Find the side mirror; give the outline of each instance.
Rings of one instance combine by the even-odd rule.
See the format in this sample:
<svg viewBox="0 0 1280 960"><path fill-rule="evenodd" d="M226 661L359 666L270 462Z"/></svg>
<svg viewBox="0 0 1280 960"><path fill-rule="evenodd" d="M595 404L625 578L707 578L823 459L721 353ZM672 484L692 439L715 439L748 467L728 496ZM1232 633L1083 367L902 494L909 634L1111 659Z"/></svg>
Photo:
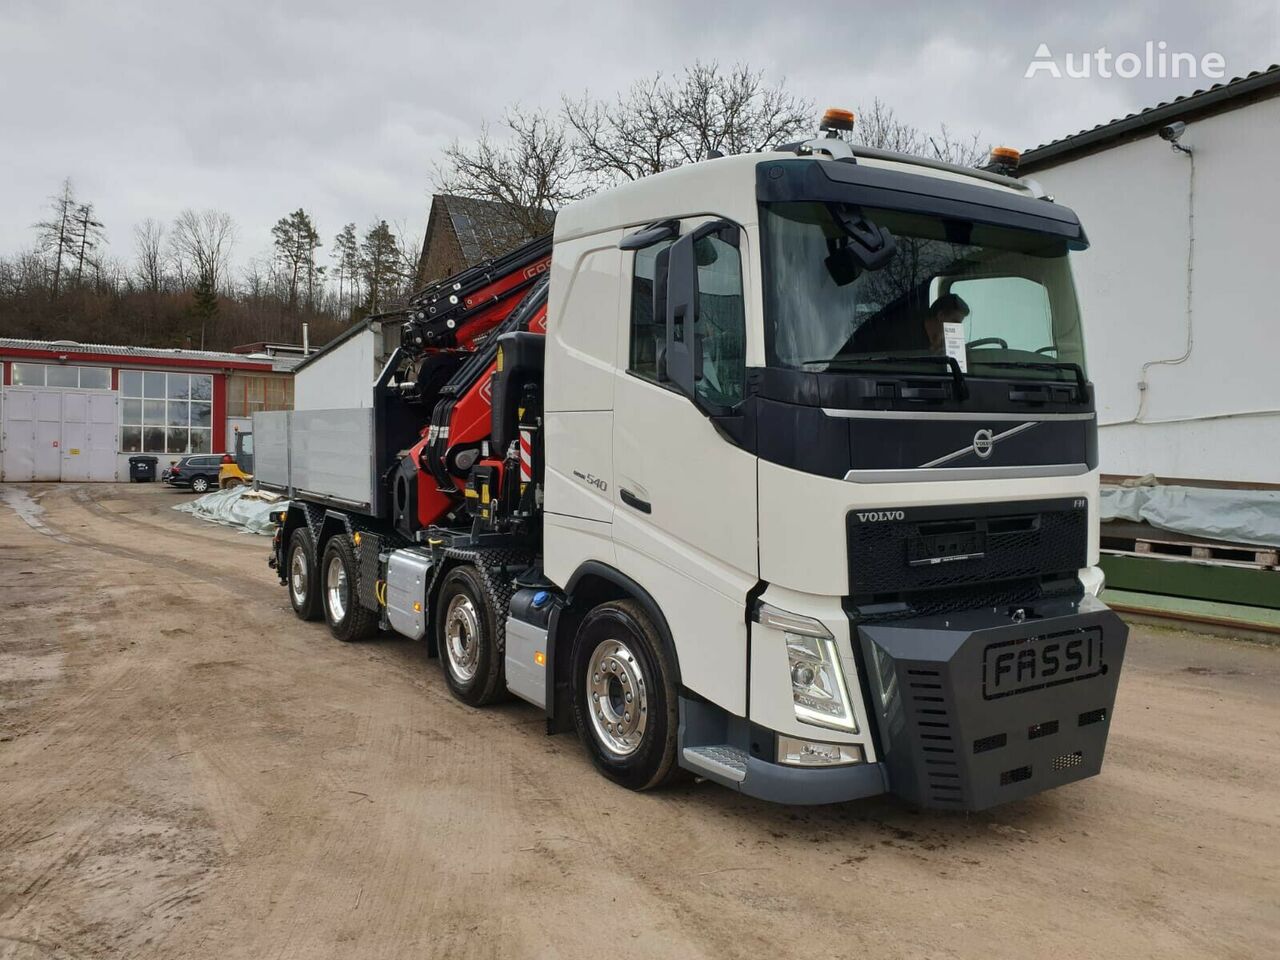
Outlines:
<svg viewBox="0 0 1280 960"><path fill-rule="evenodd" d="M696 382L702 379L702 342L699 333L699 303L698 268L715 262L714 251L699 250L698 241L713 235L736 247L740 242L738 225L725 220L706 222L678 240L656 259L655 305L663 308L654 315L664 317L666 326L665 361L667 379L705 413L711 414L696 394Z"/></svg>

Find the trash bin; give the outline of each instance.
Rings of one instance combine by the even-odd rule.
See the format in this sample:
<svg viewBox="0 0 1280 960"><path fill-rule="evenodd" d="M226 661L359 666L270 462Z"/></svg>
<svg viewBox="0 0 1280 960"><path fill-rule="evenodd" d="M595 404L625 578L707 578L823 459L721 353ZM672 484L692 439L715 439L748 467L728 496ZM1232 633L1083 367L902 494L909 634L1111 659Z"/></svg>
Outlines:
<svg viewBox="0 0 1280 960"><path fill-rule="evenodd" d="M129 466L130 482L151 482L155 480L158 458L154 456L139 456L129 457Z"/></svg>

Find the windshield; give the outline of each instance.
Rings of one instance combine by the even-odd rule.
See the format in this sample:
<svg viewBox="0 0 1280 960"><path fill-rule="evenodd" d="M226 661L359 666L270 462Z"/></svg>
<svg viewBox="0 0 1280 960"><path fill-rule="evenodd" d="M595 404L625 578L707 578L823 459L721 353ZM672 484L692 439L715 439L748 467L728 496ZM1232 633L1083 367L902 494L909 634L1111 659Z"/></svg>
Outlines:
<svg viewBox="0 0 1280 960"><path fill-rule="evenodd" d="M912 358L954 356L969 375L1069 379L1076 376L1067 363L1084 367L1084 354L1078 309L1063 239L1034 232L904 212L818 203L762 203L766 306L766 346L769 365L817 371L906 365L916 372L948 372L935 361L912 363ZM850 256L850 225L875 243L875 227L889 233L890 257Z"/></svg>

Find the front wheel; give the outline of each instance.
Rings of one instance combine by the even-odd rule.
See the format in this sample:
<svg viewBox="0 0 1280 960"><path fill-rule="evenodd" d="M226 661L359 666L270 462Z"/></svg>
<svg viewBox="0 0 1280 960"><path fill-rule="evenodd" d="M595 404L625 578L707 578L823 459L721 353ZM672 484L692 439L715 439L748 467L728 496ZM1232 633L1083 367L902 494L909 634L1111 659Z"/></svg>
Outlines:
<svg viewBox="0 0 1280 960"><path fill-rule="evenodd" d="M605 603L589 612L579 628L573 645L573 711L576 729L596 767L608 778L632 790L648 790L665 784L679 772L676 760L678 709L674 666L654 626L638 604L628 600Z"/></svg>
<svg viewBox="0 0 1280 960"><path fill-rule="evenodd" d="M377 632L377 618L374 612L363 606L359 601L357 589L358 566L352 541L347 535L331 537L326 546L321 566L321 596L326 621L332 634L341 641L348 642L363 639Z"/></svg>
<svg viewBox="0 0 1280 960"><path fill-rule="evenodd" d="M194 494L204 494L209 490L210 484L208 478L203 476L195 476L191 482L191 488Z"/></svg>

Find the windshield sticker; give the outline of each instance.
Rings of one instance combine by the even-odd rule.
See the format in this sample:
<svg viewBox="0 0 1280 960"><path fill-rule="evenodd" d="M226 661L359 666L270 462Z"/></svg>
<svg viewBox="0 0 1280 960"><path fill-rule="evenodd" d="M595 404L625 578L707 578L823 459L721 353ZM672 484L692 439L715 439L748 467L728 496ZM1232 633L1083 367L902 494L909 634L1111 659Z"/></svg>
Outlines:
<svg viewBox="0 0 1280 960"><path fill-rule="evenodd" d="M946 355L955 359L963 373L967 373L966 343L963 323L948 322L943 324L944 332L944 347Z"/></svg>

